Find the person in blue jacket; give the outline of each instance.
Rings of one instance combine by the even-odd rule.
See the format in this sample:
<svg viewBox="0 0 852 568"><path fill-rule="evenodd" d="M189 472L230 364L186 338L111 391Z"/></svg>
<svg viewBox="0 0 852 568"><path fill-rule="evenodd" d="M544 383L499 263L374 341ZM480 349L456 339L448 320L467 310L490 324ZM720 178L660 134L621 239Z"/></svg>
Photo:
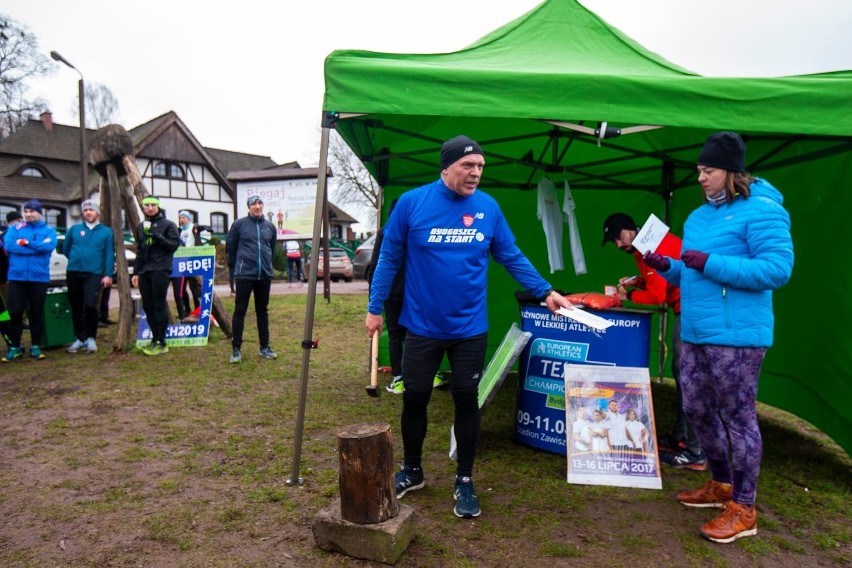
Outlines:
<svg viewBox="0 0 852 568"><path fill-rule="evenodd" d="M462 519L480 516L481 508L472 481L474 459L480 428L481 415L478 403L478 386L483 368L487 344L487 273L491 257L504 266L517 281L554 311L561 307L572 309L570 303L544 280L515 244L515 239L495 199L478 190L485 162L483 151L477 142L465 136L457 136L441 145L441 176L437 181L402 194L384 229L383 244L371 284L366 327L370 336L382 330L382 310L396 275L405 266L404 300L399 321L407 330L403 359L404 385L401 427L404 450L404 463L395 477L397 497L421 488L425 485L421 456L427 429L427 407L430 400L435 375L446 353L451 369L451 391L455 409L454 430L458 446L454 496L454 514Z"/></svg>
<svg viewBox="0 0 852 568"><path fill-rule="evenodd" d="M230 274L235 283L235 304L232 322L232 353L229 363L240 363L245 316L248 308L249 299L254 293L254 303L260 346L258 353L261 357L268 359L277 359L277 354L270 346L268 307L273 273L272 260L277 238L277 230L274 224L266 219L263 213L264 204L260 195L252 195L247 199L248 215L234 222L227 236L226 249Z"/></svg>
<svg viewBox="0 0 852 568"><path fill-rule="evenodd" d="M37 199L31 199L23 205L23 222L9 227L3 239L9 259L8 282L8 309L10 318L9 337L10 346L2 361L10 362L23 356L23 348L21 341L23 330L23 315L28 309L31 340L30 355L35 361L46 358L41 348L45 325L44 307L50 279L49 267L50 257L57 244L56 231L43 220L43 207Z"/></svg>
<svg viewBox="0 0 852 568"><path fill-rule="evenodd" d="M681 375L684 409L708 458L712 479L696 490L679 492L677 499L689 507L713 507L725 509L720 516L703 525L700 533L709 540L725 543L757 533L756 488L763 446L756 413L758 381L764 355L773 342L774 317L771 293L790 279L794 258L789 215L782 205L783 197L768 181L748 175L745 168L746 147L741 137L733 132L720 132L708 137L698 158L698 180L704 192L705 203L690 214L684 226L683 247L680 261L654 253L645 254L646 263L681 290Z"/></svg>
<svg viewBox="0 0 852 568"><path fill-rule="evenodd" d="M96 339L98 326L99 300L103 290L111 286L115 263L113 232L111 228L100 223L100 208L91 200L85 200L81 206L84 222L72 226L66 233L63 245L63 254L68 258L67 277L68 296L71 309L75 340L66 350L70 353L82 352L93 353L97 351Z"/></svg>

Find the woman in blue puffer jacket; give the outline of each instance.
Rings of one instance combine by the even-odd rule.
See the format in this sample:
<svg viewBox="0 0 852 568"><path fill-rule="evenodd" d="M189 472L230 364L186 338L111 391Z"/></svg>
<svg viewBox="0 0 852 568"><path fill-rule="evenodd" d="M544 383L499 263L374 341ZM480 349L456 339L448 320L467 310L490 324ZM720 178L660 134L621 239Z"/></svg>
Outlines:
<svg viewBox="0 0 852 568"><path fill-rule="evenodd" d="M695 491L678 492L678 500L686 506L723 508L724 512L701 528L703 537L722 544L757 533L755 501L762 446L756 411L757 385L763 358L773 339L774 318L771 293L790 279L794 259L789 215L782 205L783 197L769 182L749 175L745 170L745 146L740 136L732 132L718 132L707 139L698 159L699 182L704 192L705 203L690 214L685 224L681 260L677 260L647 252L645 261L681 290L681 331L682 335L681 374L684 409L709 460L713 478Z"/></svg>

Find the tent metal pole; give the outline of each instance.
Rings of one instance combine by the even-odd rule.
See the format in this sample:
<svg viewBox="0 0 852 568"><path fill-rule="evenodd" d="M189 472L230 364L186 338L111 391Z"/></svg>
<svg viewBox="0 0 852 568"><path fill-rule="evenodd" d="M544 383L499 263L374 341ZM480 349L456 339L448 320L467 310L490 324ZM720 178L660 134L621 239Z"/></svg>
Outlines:
<svg viewBox="0 0 852 568"><path fill-rule="evenodd" d="M316 298L317 270L311 270L309 274L307 300L302 347L302 360L298 404L294 442L293 460L290 478L286 481L286 485L300 485L304 482L300 475L300 463L304 429L304 423L310 359L310 350L316 346L312 339ZM328 124L324 113L323 126L321 132L320 155L311 250L314 257L315 267L319 261L316 254L319 249L320 236L323 220L323 206L326 193L329 135L333 122Z"/></svg>

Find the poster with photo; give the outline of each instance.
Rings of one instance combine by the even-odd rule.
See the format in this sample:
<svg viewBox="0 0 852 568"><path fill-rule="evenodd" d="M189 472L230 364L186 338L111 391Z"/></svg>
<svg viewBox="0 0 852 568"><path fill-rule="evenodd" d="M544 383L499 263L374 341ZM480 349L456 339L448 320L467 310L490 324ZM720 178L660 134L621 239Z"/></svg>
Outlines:
<svg viewBox="0 0 852 568"><path fill-rule="evenodd" d="M647 368L631 367L609 367L572 364L565 364L565 391L567 454L567 479L568 483L661 489L660 466L657 451L649 372Z"/></svg>
<svg viewBox="0 0 852 568"><path fill-rule="evenodd" d="M278 240L293 239L312 239L317 189L317 177L306 178L244 182L237 183L237 204L243 207L249 197L257 195L263 200L265 218L276 226Z"/></svg>

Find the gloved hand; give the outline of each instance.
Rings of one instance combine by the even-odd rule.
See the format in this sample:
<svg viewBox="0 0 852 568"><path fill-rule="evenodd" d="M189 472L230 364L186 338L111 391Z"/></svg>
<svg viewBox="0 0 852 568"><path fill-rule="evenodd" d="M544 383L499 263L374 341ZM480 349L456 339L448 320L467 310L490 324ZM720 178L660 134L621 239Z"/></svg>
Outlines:
<svg viewBox="0 0 852 568"><path fill-rule="evenodd" d="M150 230L152 224L151 222L147 220L143 222L143 231L146 235L147 234L151 231Z"/></svg>
<svg viewBox="0 0 852 568"><path fill-rule="evenodd" d="M703 272L709 255L700 251L688 250L682 253L681 259L687 267Z"/></svg>
<svg viewBox="0 0 852 568"><path fill-rule="evenodd" d="M29 242L27 239L25 239L21 238L16 241L16 244L20 246L24 247L28 246Z"/></svg>
<svg viewBox="0 0 852 568"><path fill-rule="evenodd" d="M670 269L671 265L668 259L662 255L648 250L643 257L644 262L650 267L658 271L666 271Z"/></svg>

